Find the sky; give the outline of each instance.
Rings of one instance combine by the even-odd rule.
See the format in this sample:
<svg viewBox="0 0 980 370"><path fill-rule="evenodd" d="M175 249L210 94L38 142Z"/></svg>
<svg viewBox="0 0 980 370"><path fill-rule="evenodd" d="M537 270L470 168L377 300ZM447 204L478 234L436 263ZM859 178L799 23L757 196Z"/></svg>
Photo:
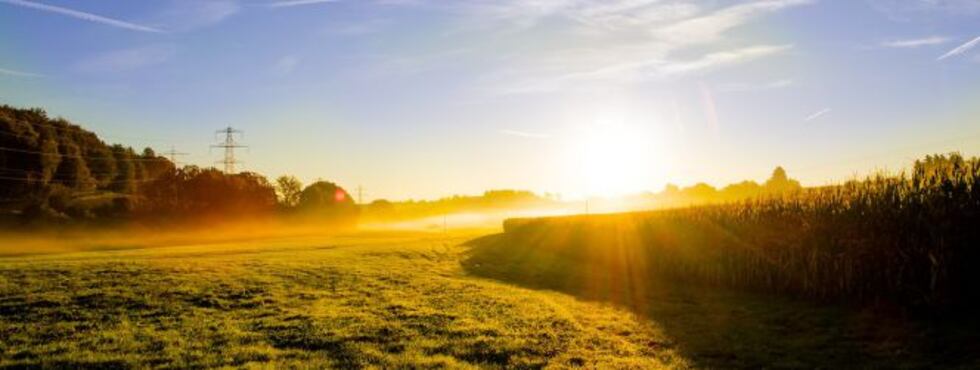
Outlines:
<svg viewBox="0 0 980 370"><path fill-rule="evenodd" d="M41 107L94 131L109 142L189 153L180 161L201 166L214 166L224 152L209 147L220 139L214 132L228 126L243 130L240 168L270 177L291 174L306 182L324 178L351 189L362 185L366 199L420 199L509 188L561 194L565 198L661 190L666 183L689 185L701 181L718 186L747 179L763 182L777 164L807 185L835 183L876 171L897 171L924 154L954 151L980 156L980 0L264 0L59 1L55 0L0 0L0 103L23 107Z"/></svg>

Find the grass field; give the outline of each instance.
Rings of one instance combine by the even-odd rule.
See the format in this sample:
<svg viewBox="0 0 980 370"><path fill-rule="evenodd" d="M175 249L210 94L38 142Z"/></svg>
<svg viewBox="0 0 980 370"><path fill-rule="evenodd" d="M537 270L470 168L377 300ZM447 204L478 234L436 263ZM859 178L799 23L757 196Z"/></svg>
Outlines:
<svg viewBox="0 0 980 370"><path fill-rule="evenodd" d="M218 244L10 257L0 261L0 367L36 366L118 368L153 366L177 368L204 366L390 367L453 368L480 367L605 366L643 368L687 365L657 326L620 309L600 304L580 302L559 293L539 292L466 276L459 267L460 243L473 235L463 233L447 236L404 232L396 233L367 233L351 236L291 239L287 238Z"/></svg>
<svg viewBox="0 0 980 370"><path fill-rule="evenodd" d="M0 262L0 368L264 367L419 368L562 368L817 367L969 365L960 353L920 347L930 333L865 319L862 314L728 292L670 288L648 296L642 310L631 310L498 277L473 275L460 265L470 252L463 243L488 232L423 233L407 232L363 232L339 236L272 237L195 245L159 246L131 249L57 253L30 256L18 255L16 244L4 244Z"/></svg>

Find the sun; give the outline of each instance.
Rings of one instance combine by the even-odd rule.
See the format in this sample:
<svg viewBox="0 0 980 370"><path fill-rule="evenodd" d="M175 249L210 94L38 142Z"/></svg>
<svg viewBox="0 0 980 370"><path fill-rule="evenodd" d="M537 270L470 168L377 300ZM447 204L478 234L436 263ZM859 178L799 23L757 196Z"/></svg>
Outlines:
<svg viewBox="0 0 980 370"><path fill-rule="evenodd" d="M574 145L579 168L578 175L582 183L584 195L609 197L650 190L663 185L666 174L666 158L658 136L651 129L614 120L600 120L585 128Z"/></svg>

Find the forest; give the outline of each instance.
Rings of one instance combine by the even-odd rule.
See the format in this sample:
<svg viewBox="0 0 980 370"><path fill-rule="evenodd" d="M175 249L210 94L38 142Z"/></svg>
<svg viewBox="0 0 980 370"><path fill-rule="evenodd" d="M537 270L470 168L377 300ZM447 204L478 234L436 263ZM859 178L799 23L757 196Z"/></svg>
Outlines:
<svg viewBox="0 0 980 370"><path fill-rule="evenodd" d="M328 218L351 218L358 213L348 192L333 183L322 181L304 187L294 178L286 177L274 185L260 174L249 172L226 174L216 169L193 166L179 167L150 148L139 151L117 144L107 144L95 134L63 118L50 118L43 109L21 109L3 105L0 109L0 212L5 221L50 224L71 222L158 221L192 222L204 219L220 219L269 216L279 214L301 214L321 216Z"/></svg>

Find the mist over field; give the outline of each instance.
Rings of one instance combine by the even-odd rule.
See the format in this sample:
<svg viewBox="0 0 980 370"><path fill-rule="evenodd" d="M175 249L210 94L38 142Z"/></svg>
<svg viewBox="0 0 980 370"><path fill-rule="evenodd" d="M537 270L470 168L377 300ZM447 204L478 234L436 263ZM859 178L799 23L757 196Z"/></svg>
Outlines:
<svg viewBox="0 0 980 370"><path fill-rule="evenodd" d="M980 369L980 150L980 4L975 0L545 0L178 0L130 1L0 0L0 369L864 369Z"/></svg>

